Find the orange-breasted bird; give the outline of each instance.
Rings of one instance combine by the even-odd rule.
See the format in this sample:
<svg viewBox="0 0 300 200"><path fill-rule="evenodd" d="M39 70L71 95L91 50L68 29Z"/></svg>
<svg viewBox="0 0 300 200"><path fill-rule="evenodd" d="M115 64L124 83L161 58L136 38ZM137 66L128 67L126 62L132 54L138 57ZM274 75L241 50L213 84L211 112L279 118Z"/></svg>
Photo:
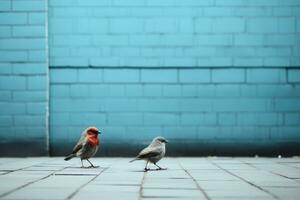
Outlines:
<svg viewBox="0 0 300 200"><path fill-rule="evenodd" d="M97 151L99 147L99 143L100 143L98 135L101 133L96 127L90 127L86 129L85 129L80 138L78 142L73 149L72 153L67 156L66 156L64 160L67 161L75 157L79 157L81 160L82 168L84 168L83 161L83 160L87 160L90 164L89 169L90 167L95 168L95 167L89 160L89 158L93 157Z"/></svg>

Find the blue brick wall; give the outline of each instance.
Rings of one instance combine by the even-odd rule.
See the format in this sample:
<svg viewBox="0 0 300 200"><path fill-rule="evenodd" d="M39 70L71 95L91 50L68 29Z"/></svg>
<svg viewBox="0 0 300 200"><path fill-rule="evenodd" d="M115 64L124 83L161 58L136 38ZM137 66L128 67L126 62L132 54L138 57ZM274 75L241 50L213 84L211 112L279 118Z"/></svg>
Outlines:
<svg viewBox="0 0 300 200"><path fill-rule="evenodd" d="M0 3L0 139L1 151L0 155L44 155L48 153L48 110L48 73L47 34L47 25L46 18L48 9L46 0L19 1L17 0L2 0ZM14 146L12 149L12 142Z"/></svg>
<svg viewBox="0 0 300 200"><path fill-rule="evenodd" d="M300 46L299 29L300 31L299 1L281 1L277 0L249 1L239 0L235 1L217 0L183 1L178 0L162 1L142 0L138 1L130 0L121 1L113 0L99 1L95 0L79 1L70 1L60 2L56 0L50 0L49 23L50 47L50 66L101 66L106 67L111 66L180 67L184 66L205 67L218 66L255 67L278 67L299 66L300 62L299 50Z"/></svg>
<svg viewBox="0 0 300 200"><path fill-rule="evenodd" d="M184 0L1 0L0 5L0 139L5 142L4 149L17 138L28 154L35 155L45 153L49 150L51 155L61 155L69 151L77 140L80 133L86 126L94 125L103 129L101 155L125 155L134 154L153 137L157 135L164 135L170 140L169 155L245 155L262 154L266 155L283 154L289 155L299 153L300 137L300 22L299 14L300 1L296 0ZM26 147L28 141L33 142L32 149ZM46 145L50 138L50 150Z"/></svg>
<svg viewBox="0 0 300 200"><path fill-rule="evenodd" d="M171 147L173 155L181 155L185 153L190 155L207 154L244 154L262 153L269 154L286 153L300 143L300 66L299 1L262 0L258 1L230 0L170 0L166 1L152 0L83 0L71 1L49 0L50 90L50 122L51 144L56 147L54 154L64 151L57 141L62 138L71 143L78 139L77 133L87 126L92 125L99 126L103 131L104 154L117 155L135 152L140 144L148 142L152 137L162 134L172 141Z"/></svg>

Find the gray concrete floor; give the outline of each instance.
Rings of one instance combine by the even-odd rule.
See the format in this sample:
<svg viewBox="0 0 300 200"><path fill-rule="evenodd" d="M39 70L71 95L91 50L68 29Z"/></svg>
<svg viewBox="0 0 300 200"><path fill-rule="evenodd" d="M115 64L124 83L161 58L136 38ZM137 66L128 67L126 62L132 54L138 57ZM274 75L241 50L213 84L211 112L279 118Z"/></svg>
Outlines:
<svg viewBox="0 0 300 200"><path fill-rule="evenodd" d="M101 167L95 169L89 168L84 169L80 168L81 164L79 158L66 162L60 157L51 158L43 157L37 158L0 158L0 199L105 199L109 200L116 199L145 200L196 199L292 199L300 199L300 158L226 158L222 157L200 158L166 158L158 164L164 167L168 170L143 172L144 161L128 162L131 158L91 158L92 163ZM155 165L150 167L155 169Z"/></svg>

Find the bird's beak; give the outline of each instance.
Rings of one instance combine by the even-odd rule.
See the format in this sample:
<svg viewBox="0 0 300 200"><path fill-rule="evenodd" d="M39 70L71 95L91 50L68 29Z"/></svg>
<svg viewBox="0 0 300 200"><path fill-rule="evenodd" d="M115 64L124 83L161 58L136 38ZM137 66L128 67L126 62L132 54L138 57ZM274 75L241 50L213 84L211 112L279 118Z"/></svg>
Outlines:
<svg viewBox="0 0 300 200"><path fill-rule="evenodd" d="M169 143L169 141L167 140L165 140L165 143Z"/></svg>
<svg viewBox="0 0 300 200"><path fill-rule="evenodd" d="M98 134L101 134L100 130L99 132L98 130Z"/></svg>

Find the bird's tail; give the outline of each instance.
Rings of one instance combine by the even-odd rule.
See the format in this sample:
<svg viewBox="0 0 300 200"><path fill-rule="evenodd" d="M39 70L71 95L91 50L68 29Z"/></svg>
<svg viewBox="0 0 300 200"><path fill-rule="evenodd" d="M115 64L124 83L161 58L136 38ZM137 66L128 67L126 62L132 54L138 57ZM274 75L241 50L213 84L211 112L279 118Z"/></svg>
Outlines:
<svg viewBox="0 0 300 200"><path fill-rule="evenodd" d="M129 161L130 163L138 159L136 158L133 159Z"/></svg>
<svg viewBox="0 0 300 200"><path fill-rule="evenodd" d="M67 161L77 156L75 154L71 154L67 156L63 159L66 161Z"/></svg>

